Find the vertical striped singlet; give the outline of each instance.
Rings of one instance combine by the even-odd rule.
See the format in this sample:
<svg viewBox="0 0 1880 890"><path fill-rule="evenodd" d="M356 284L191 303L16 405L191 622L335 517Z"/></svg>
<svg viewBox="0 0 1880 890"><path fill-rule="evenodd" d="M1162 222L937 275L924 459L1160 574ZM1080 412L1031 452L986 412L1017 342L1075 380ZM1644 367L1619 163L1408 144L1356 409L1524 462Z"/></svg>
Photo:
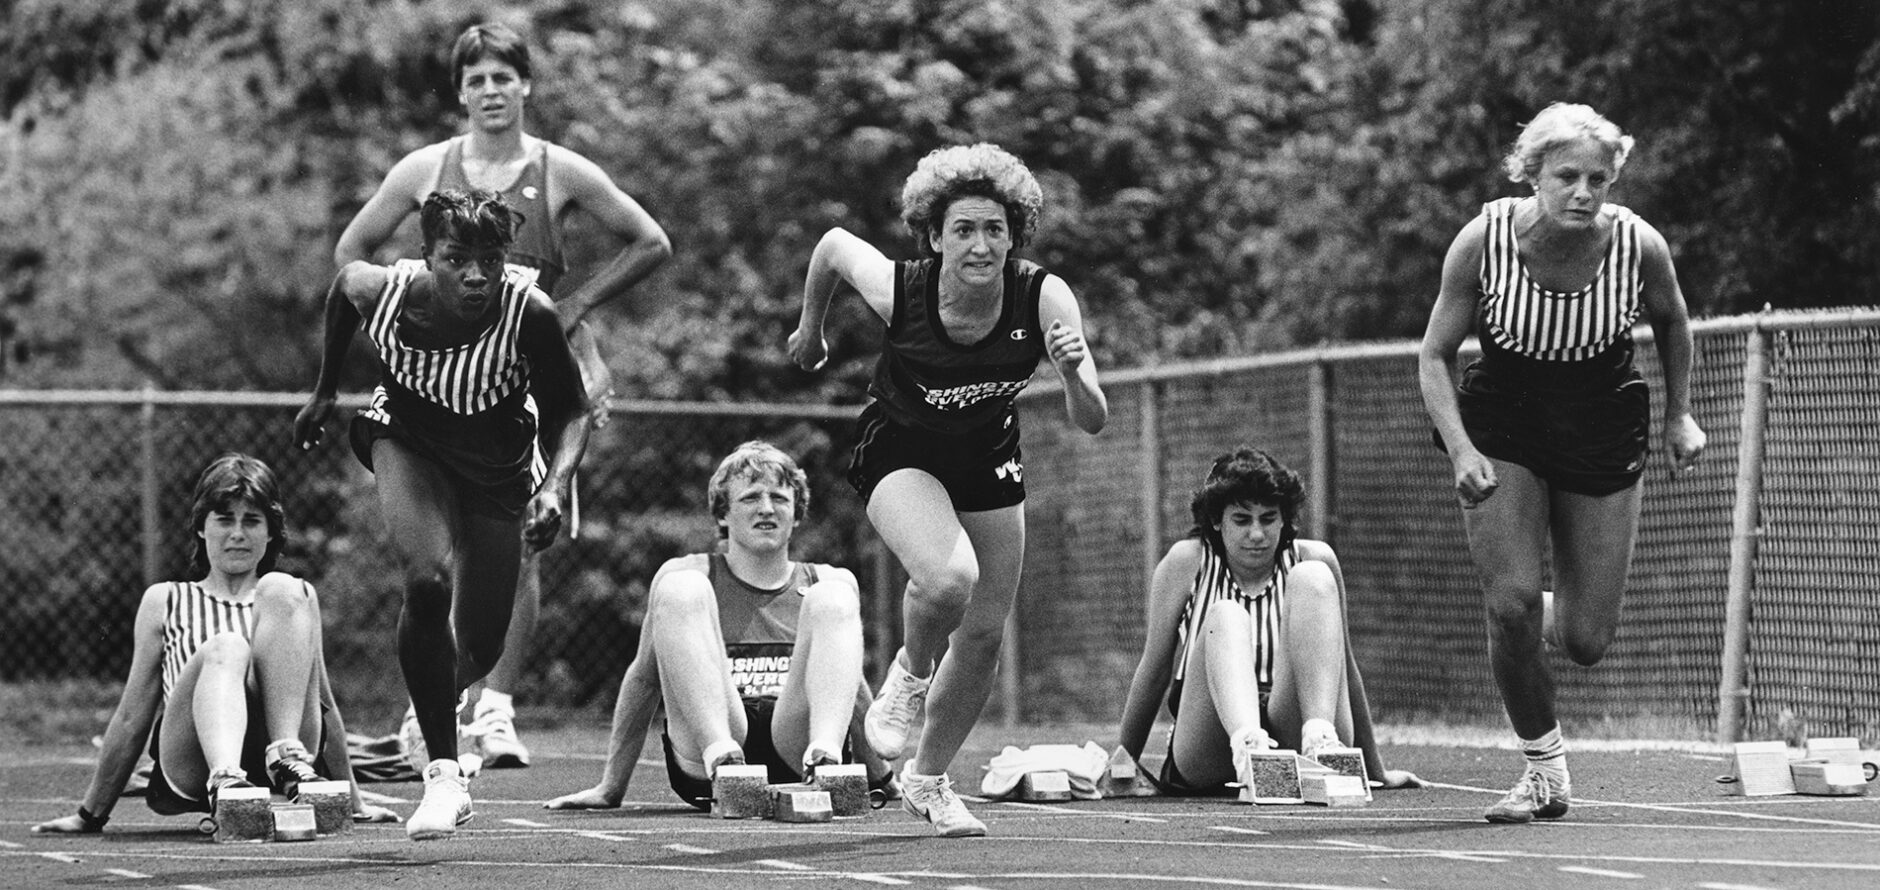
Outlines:
<svg viewBox="0 0 1880 890"><path fill-rule="evenodd" d="M1551 361L1582 361L1598 355L1629 335L1641 312L1640 248L1637 216L1623 206L1608 203L1603 208L1613 215L1613 232L1607 254L1593 281L1574 294L1547 291L1532 280L1520 258L1514 223L1515 210L1522 198L1505 198L1485 204L1482 211L1488 225L1480 277L1482 328L1495 345L1528 358Z"/></svg>
<svg viewBox="0 0 1880 890"><path fill-rule="evenodd" d="M208 638L217 634L231 631L238 632L246 639L252 640L254 621L254 602L235 603L212 596L201 584L190 582L170 582L163 623L162 691L166 701L188 661Z"/></svg>
<svg viewBox="0 0 1880 890"><path fill-rule="evenodd" d="M1256 677L1260 690L1270 689L1273 681L1273 669L1280 631L1286 574L1299 558L1296 544L1281 553L1276 565L1263 586L1250 596L1234 578L1225 559L1203 539L1202 546L1203 557L1194 580L1193 589L1178 627L1178 654L1174 666L1174 681L1183 681L1190 650L1190 642L1200 634L1210 606L1217 601L1232 600L1243 603L1251 617Z"/></svg>
<svg viewBox="0 0 1880 890"><path fill-rule="evenodd" d="M416 275L426 269L422 260L400 260L390 267L391 275L371 317L363 325L389 377L407 391L457 415L472 415L489 409L528 383L528 367L520 349L519 334L531 284L527 278L513 270L506 270L499 297L501 306L496 322L473 342L443 349L421 349L407 346L397 333L401 308ZM362 414L381 423L390 423L387 390L383 383L375 389L371 404Z"/></svg>

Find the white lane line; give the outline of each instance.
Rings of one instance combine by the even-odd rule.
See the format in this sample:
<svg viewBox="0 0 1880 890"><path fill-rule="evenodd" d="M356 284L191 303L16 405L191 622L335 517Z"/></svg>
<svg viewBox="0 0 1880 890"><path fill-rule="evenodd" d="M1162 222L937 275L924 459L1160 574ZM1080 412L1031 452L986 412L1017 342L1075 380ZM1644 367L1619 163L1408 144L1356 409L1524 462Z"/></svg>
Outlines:
<svg viewBox="0 0 1880 890"><path fill-rule="evenodd" d="M120 869L113 868L109 869L105 869L105 873L129 879L149 879L151 875L141 873L125 869Z"/></svg>
<svg viewBox="0 0 1880 890"><path fill-rule="evenodd" d="M1709 882L1696 885L1705 890L1776 890L1765 886L1728 883Z"/></svg>
<svg viewBox="0 0 1880 890"><path fill-rule="evenodd" d="M506 824L527 828L547 828L554 827L548 824L526 819L516 818L501 819L501 821Z"/></svg>
<svg viewBox="0 0 1880 890"><path fill-rule="evenodd" d="M664 849L694 855L715 855L720 851L679 843L670 844L664 845Z"/></svg>
<svg viewBox="0 0 1880 890"><path fill-rule="evenodd" d="M1026 809L1032 811L1100 818L1119 819L1125 821L1164 824L1169 820L1133 813L1101 812L1055 805L1017 801L1003 801L1005 805L1012 808Z"/></svg>
<svg viewBox="0 0 1880 890"><path fill-rule="evenodd" d="M598 840L613 842L635 842L637 838L616 833L600 831L575 831L575 836Z"/></svg>
<svg viewBox="0 0 1880 890"><path fill-rule="evenodd" d="M80 862L80 859L71 854L56 852L44 852L36 854L41 857L70 864L76 864Z"/></svg>
<svg viewBox="0 0 1880 890"><path fill-rule="evenodd" d="M1835 826L1880 832L1880 825L1853 821L1811 818L1755 813L1734 809L1720 809L1702 804L1689 804L1667 805L1587 799L1576 799L1572 803L1595 807L1617 807L1667 813L1725 816L1749 820L1759 820L1810 825ZM1425 782L1430 787L1502 795L1505 791L1479 787L1436 782Z"/></svg>
<svg viewBox="0 0 1880 890"><path fill-rule="evenodd" d="M877 874L853 874L848 876L855 880L888 886L906 886L912 882Z"/></svg>
<svg viewBox="0 0 1880 890"><path fill-rule="evenodd" d="M754 864L790 871L811 871L815 869L810 866L783 860L771 859L754 860Z"/></svg>
<svg viewBox="0 0 1880 890"><path fill-rule="evenodd" d="M1257 829L1229 826L1211 826L1211 830L1240 834L1265 836L1271 834L1269 832Z"/></svg>
<svg viewBox="0 0 1880 890"><path fill-rule="evenodd" d="M218 890L208 885L189 884L177 885L176 890Z"/></svg>
<svg viewBox="0 0 1880 890"><path fill-rule="evenodd" d="M1632 880L1643 879L1644 875L1636 873L1577 866L1560 866L1557 870L1563 872L1618 879Z"/></svg>

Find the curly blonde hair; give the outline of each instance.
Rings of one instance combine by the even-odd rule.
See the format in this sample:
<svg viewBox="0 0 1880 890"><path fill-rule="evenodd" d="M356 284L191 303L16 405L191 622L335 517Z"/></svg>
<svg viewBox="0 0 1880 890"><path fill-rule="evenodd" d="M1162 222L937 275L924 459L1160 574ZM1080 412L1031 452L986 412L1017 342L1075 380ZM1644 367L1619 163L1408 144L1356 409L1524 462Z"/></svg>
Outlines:
<svg viewBox="0 0 1880 890"><path fill-rule="evenodd" d="M1020 159L993 143L980 143L969 146L953 146L929 152L906 181L901 194L902 219L924 256L936 256L929 235L942 226L947 209L961 197L984 197L998 202L1005 208L1015 247L1024 247L1035 233L1043 204L1042 190L1034 176Z"/></svg>
<svg viewBox="0 0 1880 890"><path fill-rule="evenodd" d="M1526 124L1502 164L1511 182L1535 183L1546 155L1555 149L1580 139L1590 139L1605 147L1611 154L1615 175L1622 169L1635 143L1634 138L1623 133L1618 126L1587 105L1556 102L1546 107Z"/></svg>
<svg viewBox="0 0 1880 890"><path fill-rule="evenodd" d="M740 445L722 460L710 478L707 494L710 513L714 520L722 522L728 515L730 503L730 490L735 480L747 478L786 484L791 488L793 496L793 519L799 521L806 515L810 499L806 474L789 455L770 443L762 440L751 440ZM719 525L719 537L728 537L726 527Z"/></svg>

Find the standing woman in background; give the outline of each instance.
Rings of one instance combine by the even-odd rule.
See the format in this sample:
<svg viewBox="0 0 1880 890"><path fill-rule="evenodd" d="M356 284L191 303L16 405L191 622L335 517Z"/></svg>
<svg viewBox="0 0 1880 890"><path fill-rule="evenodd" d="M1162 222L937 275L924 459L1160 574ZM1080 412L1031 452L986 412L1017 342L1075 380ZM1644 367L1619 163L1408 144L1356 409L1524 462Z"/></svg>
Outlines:
<svg viewBox="0 0 1880 890"><path fill-rule="evenodd" d="M1440 290L1419 353L1419 383L1439 441L1449 455L1474 562L1484 590L1492 670L1528 763L1520 781L1484 815L1490 822L1521 823L1566 815L1571 789L1543 642L1560 647L1579 665L1597 664L1614 637L1640 516L1642 472L1647 461L1650 399L1647 384L1634 366L1631 329L1642 313L1651 323L1665 380L1664 435L1675 470L1692 467L1706 441L1688 406L1693 336L1665 238L1629 210L1606 200L1634 141L1588 106L1555 103L1525 126L1504 164L1511 180L1532 186L1532 196L1491 201L1458 235L1447 253ZM1457 352L1472 325L1479 325L1482 357L1454 377ZM1543 568L1551 542L1554 596L1543 592Z"/></svg>
<svg viewBox="0 0 1880 890"><path fill-rule="evenodd" d="M925 156L902 188L902 216L923 258L899 263L843 228L832 229L820 240L810 260L799 327L788 338L790 354L803 369L818 370L828 358L822 325L838 285L852 287L888 326L848 478L866 502L869 520L910 576L904 602L904 642L864 723L868 741L886 759L900 757L925 700L927 717L916 753L902 773L905 809L928 820L940 836L978 836L986 830L953 793L946 770L976 721L990 693L1005 623L1016 597L1024 554L1023 470L1014 400L1045 356L1063 381L1066 412L1076 426L1094 435L1107 421L1107 403L1086 345L1078 302L1062 279L1010 253L1031 240L1042 208L1042 190L1022 161L995 145L983 144L940 149Z"/></svg>

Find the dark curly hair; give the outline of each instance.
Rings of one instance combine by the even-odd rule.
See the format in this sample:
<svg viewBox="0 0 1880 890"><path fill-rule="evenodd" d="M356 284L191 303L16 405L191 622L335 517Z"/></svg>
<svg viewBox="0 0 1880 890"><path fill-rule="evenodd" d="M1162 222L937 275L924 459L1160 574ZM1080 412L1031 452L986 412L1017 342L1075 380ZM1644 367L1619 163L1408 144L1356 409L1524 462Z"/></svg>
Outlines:
<svg viewBox="0 0 1880 890"><path fill-rule="evenodd" d="M1243 445L1216 457L1205 480L1191 498L1191 512L1195 525L1189 535L1203 539L1216 553L1223 553L1225 548L1217 525L1228 508L1236 504L1247 503L1278 506L1282 516L1282 530L1276 556L1287 551L1297 536L1297 516L1305 498L1305 490L1298 474L1279 462L1266 452Z"/></svg>
<svg viewBox="0 0 1880 890"><path fill-rule="evenodd" d="M924 157L904 184L901 199L903 220L923 256L936 256L930 235L942 227L948 207L963 197L984 197L1004 206L1014 249L1026 246L1035 233L1043 204L1042 188L1022 160L990 142L968 146L956 146L934 150Z"/></svg>
<svg viewBox="0 0 1880 890"><path fill-rule="evenodd" d="M210 513L229 510L236 503L244 500L261 509L266 518L270 537L257 568L261 574L272 570L286 542L284 511L275 474L266 463L249 455L231 451L218 456L201 472L192 497L190 539L195 543L191 566L197 572L206 574L209 570L205 541L201 534L205 522Z"/></svg>
<svg viewBox="0 0 1880 890"><path fill-rule="evenodd" d="M499 247L507 251L524 219L524 215L507 204L499 193L486 190L439 190L428 195L420 208L420 223L424 253L427 257L440 238L450 237L475 247Z"/></svg>

